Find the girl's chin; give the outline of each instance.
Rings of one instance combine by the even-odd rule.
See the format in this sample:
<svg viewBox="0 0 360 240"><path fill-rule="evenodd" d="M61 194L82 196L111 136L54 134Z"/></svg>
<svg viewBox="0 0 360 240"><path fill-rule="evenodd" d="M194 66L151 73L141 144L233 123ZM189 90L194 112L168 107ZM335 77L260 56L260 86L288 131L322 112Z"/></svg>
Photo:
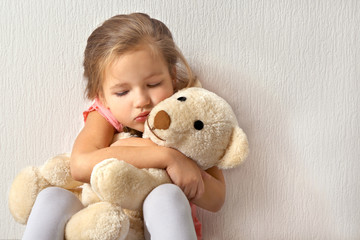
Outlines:
<svg viewBox="0 0 360 240"><path fill-rule="evenodd" d="M144 132L144 124L140 124L142 123L138 124L135 124L137 125L130 127L133 129L140 132Z"/></svg>

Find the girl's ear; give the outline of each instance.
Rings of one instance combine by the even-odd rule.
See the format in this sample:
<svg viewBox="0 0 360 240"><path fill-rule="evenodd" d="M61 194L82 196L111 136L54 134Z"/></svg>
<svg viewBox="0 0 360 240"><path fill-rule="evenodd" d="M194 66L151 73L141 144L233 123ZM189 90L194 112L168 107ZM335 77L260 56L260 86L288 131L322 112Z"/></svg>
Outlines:
<svg viewBox="0 0 360 240"><path fill-rule="evenodd" d="M108 105L106 101L105 97L103 93L103 91L100 91L97 97L101 103L104 107L108 108Z"/></svg>
<svg viewBox="0 0 360 240"><path fill-rule="evenodd" d="M178 91L177 90L176 82L176 78L174 78L173 80L172 78L172 83L174 92Z"/></svg>
<svg viewBox="0 0 360 240"><path fill-rule="evenodd" d="M173 66L171 74L173 87L174 91L178 90L177 89L177 82L176 84L177 76L176 78L177 74L176 66Z"/></svg>

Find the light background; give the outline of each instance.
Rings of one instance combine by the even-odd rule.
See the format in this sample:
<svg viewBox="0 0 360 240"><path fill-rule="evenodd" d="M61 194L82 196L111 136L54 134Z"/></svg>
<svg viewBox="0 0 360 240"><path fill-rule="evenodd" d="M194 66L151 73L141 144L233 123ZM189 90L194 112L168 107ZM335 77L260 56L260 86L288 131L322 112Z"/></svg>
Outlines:
<svg viewBox="0 0 360 240"><path fill-rule="evenodd" d="M7 197L10 185L16 174L25 166L41 164L50 157L59 153L71 151L72 143L83 124L81 112L89 105L83 98L82 62L83 52L87 38L94 28L106 19L118 13L145 12L167 24L172 31L177 43L193 67L205 87L225 98L234 108L241 126L249 136L251 152L247 162L239 168L225 172L227 183L227 201L219 213L198 212L203 223L205 240L262 239L360 239L360 119L359 115L360 95L360 64L360 6L357 0L287 0L259 1L237 0L220 1L216 0L151 1L129 0L123 1L71 0L2 0L0 4L0 80L0 149L1 153L0 180L1 203L0 212L0 239L20 239L24 228L12 219L7 206Z"/></svg>

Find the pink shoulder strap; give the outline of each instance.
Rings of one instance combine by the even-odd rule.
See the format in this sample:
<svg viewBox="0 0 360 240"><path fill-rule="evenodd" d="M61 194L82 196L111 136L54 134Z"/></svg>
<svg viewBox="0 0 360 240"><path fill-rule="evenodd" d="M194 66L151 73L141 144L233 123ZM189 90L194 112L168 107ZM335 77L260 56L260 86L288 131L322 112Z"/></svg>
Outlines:
<svg viewBox="0 0 360 240"><path fill-rule="evenodd" d="M83 112L84 121L86 121L87 118L89 113L93 111L98 111L100 115L101 115L119 132L121 132L123 128L122 124L117 121L109 109L104 106L103 105L98 98L96 98L93 103L89 108L89 109Z"/></svg>

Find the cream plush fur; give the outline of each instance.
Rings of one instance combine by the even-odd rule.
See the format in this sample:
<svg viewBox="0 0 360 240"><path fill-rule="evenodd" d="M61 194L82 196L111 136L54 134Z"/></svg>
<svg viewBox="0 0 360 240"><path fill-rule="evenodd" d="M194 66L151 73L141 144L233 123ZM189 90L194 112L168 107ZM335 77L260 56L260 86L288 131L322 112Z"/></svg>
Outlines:
<svg viewBox="0 0 360 240"><path fill-rule="evenodd" d="M90 184L84 184L74 181L69 175L69 155L60 155L46 162L41 168L29 167L20 172L12 184L9 197L9 204L10 210L16 221L25 224L38 193L43 189L50 186L57 186L65 188L76 193L86 207L71 218L66 226L65 234L67 240L100 239L104 240L117 239L143 239L142 205L144 200L151 190L161 184L171 182L165 170L159 169L139 169L118 159L108 159L101 162L94 167L91 177ZM248 143L246 135L238 125L235 115L227 102L215 94L204 89L195 87L182 90L157 105L151 112L146 123L143 137L149 138L158 145L175 148L194 160L203 170L217 165L221 170L238 166L248 156ZM120 138L127 137L122 134Z"/></svg>

